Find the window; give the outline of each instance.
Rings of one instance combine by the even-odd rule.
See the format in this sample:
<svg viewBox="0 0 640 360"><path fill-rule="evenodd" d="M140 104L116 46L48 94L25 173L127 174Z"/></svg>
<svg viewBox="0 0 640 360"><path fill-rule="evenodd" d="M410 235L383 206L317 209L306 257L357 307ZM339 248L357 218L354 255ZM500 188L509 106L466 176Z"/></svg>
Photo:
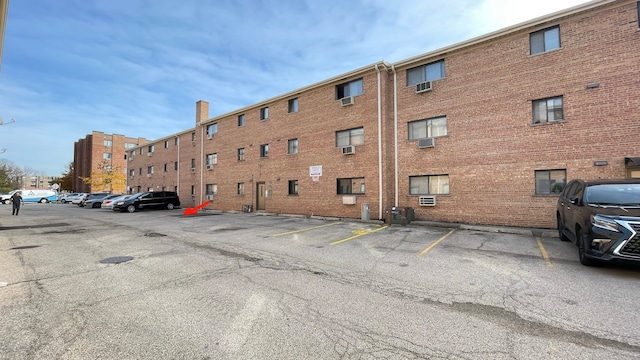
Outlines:
<svg viewBox="0 0 640 360"><path fill-rule="evenodd" d="M292 139L288 140L288 154L297 154L298 152L298 139Z"/></svg>
<svg viewBox="0 0 640 360"><path fill-rule="evenodd" d="M289 113L293 113L298 112L298 98L296 98L288 100L288 111Z"/></svg>
<svg viewBox="0 0 640 360"><path fill-rule="evenodd" d="M238 161L244 161L245 159L245 148L239 148L237 151L237 157Z"/></svg>
<svg viewBox="0 0 640 360"><path fill-rule="evenodd" d="M430 176L410 176L409 181L410 195L444 195L449 194L449 175L432 175Z"/></svg>
<svg viewBox="0 0 640 360"><path fill-rule="evenodd" d="M244 195L244 183L237 183L237 195Z"/></svg>
<svg viewBox="0 0 640 360"><path fill-rule="evenodd" d="M148 174L153 174L154 172L154 167L152 166L148 166L147 173Z"/></svg>
<svg viewBox="0 0 640 360"><path fill-rule="evenodd" d="M365 183L364 178L346 178L340 179L340 177L337 181L337 194L365 194Z"/></svg>
<svg viewBox="0 0 640 360"><path fill-rule="evenodd" d="M153 153L155 148L154 145L150 145L149 147L148 145L148 153Z"/></svg>
<svg viewBox="0 0 640 360"><path fill-rule="evenodd" d="M179 139L177 136L174 141L174 143L177 147L179 144Z"/></svg>
<svg viewBox="0 0 640 360"><path fill-rule="evenodd" d="M192 158L191 161L191 168L195 168L195 163L196 165L195 158Z"/></svg>
<svg viewBox="0 0 640 360"><path fill-rule="evenodd" d="M213 165L217 164L217 153L210 153L212 154L207 154L206 157L205 165Z"/></svg>
<svg viewBox="0 0 640 360"><path fill-rule="evenodd" d="M142 155L144 154L144 148L140 148L139 150L139 154Z"/></svg>
<svg viewBox="0 0 640 360"><path fill-rule="evenodd" d="M164 148L169 148L169 142L170 141L166 140L164 142Z"/></svg>
<svg viewBox="0 0 640 360"><path fill-rule="evenodd" d="M178 168L178 161L175 161L174 164L174 170L176 170L177 172Z"/></svg>
<svg viewBox="0 0 640 360"><path fill-rule="evenodd" d="M532 102L533 108L533 124L540 124L560 121L564 120L563 109L563 97L562 96L558 97L550 98L546 99L536 100Z"/></svg>
<svg viewBox="0 0 640 360"><path fill-rule="evenodd" d="M556 170L535 170L535 195L550 195L552 194L557 195L561 193L564 188L566 184L566 170L562 169Z"/></svg>
<svg viewBox="0 0 640 360"><path fill-rule="evenodd" d="M112 147L112 141L110 140L104 140L104 146L107 147Z"/></svg>
<svg viewBox="0 0 640 360"><path fill-rule="evenodd" d="M411 86L427 81L431 81L443 78L445 75L445 63L443 59L439 61L433 62L428 64L413 68L407 70L407 86Z"/></svg>
<svg viewBox="0 0 640 360"><path fill-rule="evenodd" d="M168 171L168 164L165 163L164 166L164 170L163 168L164 172L166 172Z"/></svg>
<svg viewBox="0 0 640 360"><path fill-rule="evenodd" d="M264 145L260 145L260 156L261 158L265 158L269 156L268 155L269 148L268 144L262 144Z"/></svg>
<svg viewBox="0 0 640 360"><path fill-rule="evenodd" d="M194 196L195 194L195 186L193 185L191 185L191 195Z"/></svg>
<svg viewBox="0 0 640 360"><path fill-rule="evenodd" d="M139 175L142 175L142 168L139 168Z"/></svg>
<svg viewBox="0 0 640 360"><path fill-rule="evenodd" d="M245 125L245 115L243 114L239 115L238 116L238 126L240 127Z"/></svg>
<svg viewBox="0 0 640 360"><path fill-rule="evenodd" d="M560 37L559 26L556 26L538 31L530 34L530 54L532 55L545 52L556 49L560 48Z"/></svg>
<svg viewBox="0 0 640 360"><path fill-rule="evenodd" d="M206 130L207 138L212 138L214 134L216 134L218 131L218 127L217 123L213 123L215 124L208 124Z"/></svg>
<svg viewBox="0 0 640 360"><path fill-rule="evenodd" d="M217 195L217 184L206 184L206 195Z"/></svg>
<svg viewBox="0 0 640 360"><path fill-rule="evenodd" d="M426 119L410 122L408 124L408 140L414 140L433 137L447 136L447 121L446 117L439 117L435 118Z"/></svg>
<svg viewBox="0 0 640 360"><path fill-rule="evenodd" d="M289 180L288 185L288 194L291 195L298 195L298 180Z"/></svg>
<svg viewBox="0 0 640 360"><path fill-rule="evenodd" d="M346 83L342 84L336 86L336 99L338 100L346 97L353 96L361 95L363 92L363 82L362 78Z"/></svg>
<svg viewBox="0 0 640 360"><path fill-rule="evenodd" d="M336 146L341 147L351 145L364 145L364 128L357 128L343 131L336 132Z"/></svg>
<svg viewBox="0 0 640 360"><path fill-rule="evenodd" d="M110 153L103 153L103 159L110 160L112 158L112 154Z"/></svg>
<svg viewBox="0 0 640 360"><path fill-rule="evenodd" d="M135 154L135 150L134 150L130 152L130 158L133 159Z"/></svg>
<svg viewBox="0 0 640 360"><path fill-rule="evenodd" d="M269 109L268 107L264 107L260 109L260 120L265 120L269 118Z"/></svg>
<svg viewBox="0 0 640 360"><path fill-rule="evenodd" d="M135 169L131 169L129 172L129 175L132 179L135 175Z"/></svg>
<svg viewBox="0 0 640 360"><path fill-rule="evenodd" d="M194 132L192 132L191 137L191 141L194 142L196 141L196 133Z"/></svg>
<svg viewBox="0 0 640 360"><path fill-rule="evenodd" d="M138 146L136 145L138 144L127 142L125 144L125 148L130 148Z"/></svg>
<svg viewBox="0 0 640 360"><path fill-rule="evenodd" d="M127 155L125 152L124 156L124 160L127 160Z"/></svg>

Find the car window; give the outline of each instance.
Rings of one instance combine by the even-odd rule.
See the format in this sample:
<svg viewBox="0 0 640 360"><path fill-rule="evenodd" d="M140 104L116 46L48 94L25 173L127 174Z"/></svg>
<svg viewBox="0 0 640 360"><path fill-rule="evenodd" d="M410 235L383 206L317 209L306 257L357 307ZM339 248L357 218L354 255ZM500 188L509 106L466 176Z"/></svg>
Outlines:
<svg viewBox="0 0 640 360"><path fill-rule="evenodd" d="M624 205L640 205L640 184L603 184L601 185L593 185L588 188L585 199L589 203L605 204Z"/></svg>

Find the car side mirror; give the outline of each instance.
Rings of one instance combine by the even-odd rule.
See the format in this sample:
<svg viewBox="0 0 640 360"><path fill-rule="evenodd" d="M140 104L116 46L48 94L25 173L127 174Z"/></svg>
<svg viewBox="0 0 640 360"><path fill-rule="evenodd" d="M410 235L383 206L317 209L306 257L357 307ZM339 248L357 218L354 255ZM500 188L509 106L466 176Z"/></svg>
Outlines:
<svg viewBox="0 0 640 360"><path fill-rule="evenodd" d="M570 202L574 205L580 205L580 201L579 198L575 197L571 197L573 198L570 198Z"/></svg>

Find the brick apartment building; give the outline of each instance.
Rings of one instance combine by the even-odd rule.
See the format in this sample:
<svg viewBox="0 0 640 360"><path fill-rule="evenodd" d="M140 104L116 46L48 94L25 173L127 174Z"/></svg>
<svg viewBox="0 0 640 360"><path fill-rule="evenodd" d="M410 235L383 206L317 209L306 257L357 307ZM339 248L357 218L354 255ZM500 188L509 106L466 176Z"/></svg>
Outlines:
<svg viewBox="0 0 640 360"><path fill-rule="evenodd" d="M640 151L636 143L640 135L640 2L603 0L588 3L395 63L381 62L209 119L209 103L198 100L194 128L130 149L128 163L128 191L177 190L185 207L208 203L207 209L240 210L249 205L256 211L293 214L382 219L390 206L413 207L416 219L452 222L554 228L557 195L570 178L640 177Z"/></svg>
<svg viewBox="0 0 640 360"><path fill-rule="evenodd" d="M74 145L74 176L72 180L72 188L74 192L90 192L104 189L92 189L90 185L84 182L81 178L85 178L90 177L93 173L102 171L101 167L109 166L115 169L122 169L123 174L126 174L127 161L126 160L127 149L134 147L147 142L146 138L133 138L115 134L112 135L97 131L94 131L83 139L79 139ZM125 193L126 189L126 185L121 185L111 189L115 193Z"/></svg>

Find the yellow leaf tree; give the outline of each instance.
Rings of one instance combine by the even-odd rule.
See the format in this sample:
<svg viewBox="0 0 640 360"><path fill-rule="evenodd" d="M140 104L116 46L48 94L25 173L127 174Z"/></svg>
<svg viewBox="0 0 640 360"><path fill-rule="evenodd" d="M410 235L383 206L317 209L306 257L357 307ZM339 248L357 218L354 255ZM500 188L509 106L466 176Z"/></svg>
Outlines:
<svg viewBox="0 0 640 360"><path fill-rule="evenodd" d="M114 193L114 191L118 193L123 192L126 186L126 176L120 168L116 166L111 166L108 162L104 161L98 166L97 171L92 172L91 176L87 177L79 177L84 182L90 185L91 192L109 192Z"/></svg>

